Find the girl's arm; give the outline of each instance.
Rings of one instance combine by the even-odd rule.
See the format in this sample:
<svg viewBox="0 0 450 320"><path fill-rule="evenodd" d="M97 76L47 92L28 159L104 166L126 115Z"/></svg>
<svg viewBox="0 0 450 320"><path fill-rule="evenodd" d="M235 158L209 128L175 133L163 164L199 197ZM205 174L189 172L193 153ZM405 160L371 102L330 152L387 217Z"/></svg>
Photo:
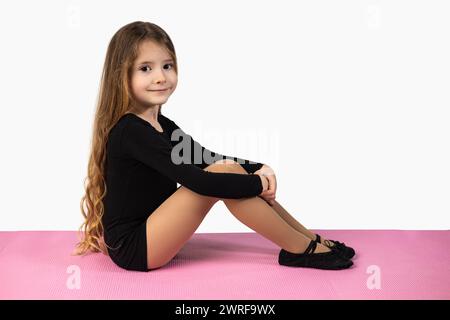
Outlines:
<svg viewBox="0 0 450 320"><path fill-rule="evenodd" d="M123 156L135 159L154 169L163 175L176 182L202 195L224 198L230 198L234 199L257 196L261 194L265 188L261 177L256 174L219 173L206 171L191 163L184 163L176 157L172 158L172 145L160 135L156 134L151 125L139 122L129 122L123 129L121 139L121 148Z"/></svg>

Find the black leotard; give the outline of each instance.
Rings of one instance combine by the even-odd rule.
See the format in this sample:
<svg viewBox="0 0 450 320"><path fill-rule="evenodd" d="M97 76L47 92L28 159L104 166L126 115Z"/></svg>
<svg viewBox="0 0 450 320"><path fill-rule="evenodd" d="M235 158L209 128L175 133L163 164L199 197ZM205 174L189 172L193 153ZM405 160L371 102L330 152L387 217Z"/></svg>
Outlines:
<svg viewBox="0 0 450 320"><path fill-rule="evenodd" d="M153 211L177 190L177 183L199 194L223 198L240 198L256 196L262 192L262 185L259 175L252 174L264 164L239 158L227 156L216 153L212 161L206 161L203 156L194 159L194 150L201 150L200 156L211 153L188 135L173 121L159 113L158 120L164 132L158 131L147 121L132 113L124 114L109 132L106 150L105 178L107 191L104 200L104 214L102 218L105 242L109 246L108 251L111 258L120 267L131 270L147 271L146 220ZM207 172L203 169L215 161L224 158L233 159L241 164L248 174ZM191 141L191 152L189 161L178 164L171 157L172 150L178 143ZM178 134L183 139L174 139ZM181 151L179 154L181 158L185 152Z"/></svg>

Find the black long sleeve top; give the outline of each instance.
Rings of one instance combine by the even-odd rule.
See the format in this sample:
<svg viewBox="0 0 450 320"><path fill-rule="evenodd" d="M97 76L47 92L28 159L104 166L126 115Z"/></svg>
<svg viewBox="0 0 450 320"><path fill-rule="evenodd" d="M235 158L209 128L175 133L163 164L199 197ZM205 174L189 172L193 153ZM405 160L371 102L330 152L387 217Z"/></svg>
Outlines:
<svg viewBox="0 0 450 320"><path fill-rule="evenodd" d="M104 200L104 213L102 219L105 235L113 242L126 235L146 219L162 203L177 190L177 183L190 189L202 195L233 199L256 196L260 194L263 189L260 176L252 174L264 164L235 157L227 156L208 150L183 131L175 122L162 114L158 114L158 120L164 132L158 131L147 121L132 113L127 113L121 117L109 132L106 149L105 179L107 191ZM249 174L224 173L210 172L202 170L218 159L232 159L240 163ZM189 149L178 150L181 142L186 143L190 142L190 154L185 157L184 151ZM202 157L214 154L212 162L209 158ZM179 163L180 158L188 160ZM172 152L174 148L180 152Z"/></svg>

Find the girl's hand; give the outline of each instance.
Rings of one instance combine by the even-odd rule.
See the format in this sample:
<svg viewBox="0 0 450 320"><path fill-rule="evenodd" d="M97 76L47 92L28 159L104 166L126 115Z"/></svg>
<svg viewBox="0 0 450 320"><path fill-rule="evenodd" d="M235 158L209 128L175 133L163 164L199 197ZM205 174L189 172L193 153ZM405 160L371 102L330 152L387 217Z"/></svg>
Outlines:
<svg viewBox="0 0 450 320"><path fill-rule="evenodd" d="M261 192L260 196L265 192L268 190L269 186L269 181L267 177L262 175L263 174L256 174L260 177L263 189L262 194Z"/></svg>
<svg viewBox="0 0 450 320"><path fill-rule="evenodd" d="M258 170L253 173L264 176L267 177L267 178L269 182L269 186L267 190L263 189L264 191L258 196L264 199L268 204L272 206L274 203L276 195L277 184L276 179L275 173L271 167L265 164L263 164L263 166Z"/></svg>

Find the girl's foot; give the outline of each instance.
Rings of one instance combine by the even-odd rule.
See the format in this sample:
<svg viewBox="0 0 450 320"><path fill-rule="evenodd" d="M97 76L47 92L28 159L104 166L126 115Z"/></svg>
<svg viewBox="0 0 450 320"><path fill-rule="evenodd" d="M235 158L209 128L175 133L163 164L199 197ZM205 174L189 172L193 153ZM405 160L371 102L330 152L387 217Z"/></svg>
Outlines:
<svg viewBox="0 0 450 320"><path fill-rule="evenodd" d="M312 239L304 253L295 253L287 251L283 249L280 250L278 260L279 264L292 267L301 267L331 270L347 269L353 265L352 261L349 260L342 257L337 251L326 248L319 248L323 246ZM317 250L329 250L325 252L317 252Z"/></svg>
<svg viewBox="0 0 450 320"><path fill-rule="evenodd" d="M315 241L324 245L340 253L342 257L346 258L347 259L352 259L355 254L355 250L352 248L345 245L345 243L342 243L338 241L330 240L321 238L321 236L317 234L316 233L316 237Z"/></svg>
<svg viewBox="0 0 450 320"><path fill-rule="evenodd" d="M317 246L314 252L317 253L321 253L330 252L331 250L330 248L325 245L321 244L322 243L317 243Z"/></svg>

